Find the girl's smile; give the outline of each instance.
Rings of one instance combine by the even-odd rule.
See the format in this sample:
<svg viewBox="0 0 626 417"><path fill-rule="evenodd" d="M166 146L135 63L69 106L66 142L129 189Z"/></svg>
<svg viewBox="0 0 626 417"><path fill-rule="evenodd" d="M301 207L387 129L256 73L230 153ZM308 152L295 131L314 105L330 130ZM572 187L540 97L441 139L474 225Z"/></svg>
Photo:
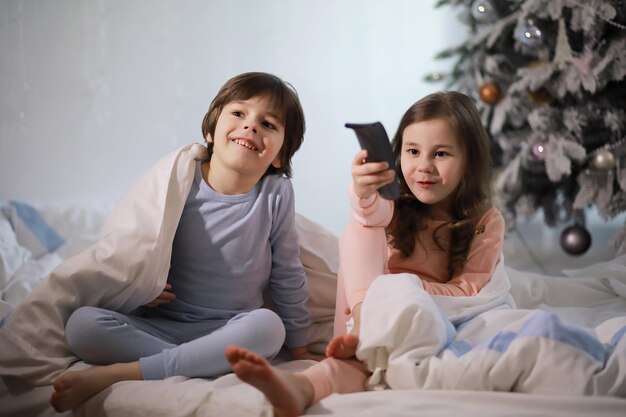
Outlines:
<svg viewBox="0 0 626 417"><path fill-rule="evenodd" d="M433 182L421 181L417 181L417 185L422 188L427 189L435 185L437 183Z"/></svg>

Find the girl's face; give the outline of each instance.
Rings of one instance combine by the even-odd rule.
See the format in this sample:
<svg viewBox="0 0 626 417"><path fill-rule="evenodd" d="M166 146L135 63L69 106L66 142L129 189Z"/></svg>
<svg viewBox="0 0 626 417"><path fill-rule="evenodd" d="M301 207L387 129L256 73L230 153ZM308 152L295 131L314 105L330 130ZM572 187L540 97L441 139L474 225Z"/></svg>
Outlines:
<svg viewBox="0 0 626 417"><path fill-rule="evenodd" d="M462 180L465 167L465 156L457 138L447 122L441 118L409 124L402 133L402 150L400 162L403 176L409 188L416 198L423 203L431 206L431 214L438 214L446 217L449 212L453 195Z"/></svg>
<svg viewBox="0 0 626 417"><path fill-rule="evenodd" d="M284 141L284 127L280 117L275 113L270 101L264 97L255 97L245 100L233 101L224 106L217 121L213 138L206 137L213 142L213 155L211 161L212 168L216 164L242 175L248 175L261 177L270 165L280 167L280 159L279 154Z"/></svg>

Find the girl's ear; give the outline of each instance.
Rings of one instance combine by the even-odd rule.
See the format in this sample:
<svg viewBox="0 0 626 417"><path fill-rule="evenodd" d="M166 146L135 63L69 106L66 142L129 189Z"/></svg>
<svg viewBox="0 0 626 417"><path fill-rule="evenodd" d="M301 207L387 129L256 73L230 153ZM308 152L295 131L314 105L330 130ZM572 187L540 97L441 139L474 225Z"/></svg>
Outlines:
<svg viewBox="0 0 626 417"><path fill-rule="evenodd" d="M205 141L208 143L212 143L212 138L210 133L209 132L205 138Z"/></svg>
<svg viewBox="0 0 626 417"><path fill-rule="evenodd" d="M274 167L278 169L280 169L282 165L281 161L279 156L270 164Z"/></svg>

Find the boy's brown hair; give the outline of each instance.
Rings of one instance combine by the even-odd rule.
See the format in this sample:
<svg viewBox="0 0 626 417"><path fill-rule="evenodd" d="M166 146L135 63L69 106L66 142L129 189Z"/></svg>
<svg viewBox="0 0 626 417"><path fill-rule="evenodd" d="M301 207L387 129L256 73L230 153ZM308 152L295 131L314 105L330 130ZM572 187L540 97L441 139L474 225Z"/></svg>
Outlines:
<svg viewBox="0 0 626 417"><path fill-rule="evenodd" d="M282 119L285 134L284 141L279 153L280 169L270 165L264 176L269 174L284 175L291 178L291 159L302 143L305 130L305 123L303 111L296 91L293 86L274 75L261 72L247 72L234 77L226 82L212 101L202 123L202 133L205 140L208 134L213 137L218 119L224 107L231 102L239 100L245 100L255 97L261 97L268 98L272 103L276 112ZM213 152L213 143L206 143L210 158Z"/></svg>

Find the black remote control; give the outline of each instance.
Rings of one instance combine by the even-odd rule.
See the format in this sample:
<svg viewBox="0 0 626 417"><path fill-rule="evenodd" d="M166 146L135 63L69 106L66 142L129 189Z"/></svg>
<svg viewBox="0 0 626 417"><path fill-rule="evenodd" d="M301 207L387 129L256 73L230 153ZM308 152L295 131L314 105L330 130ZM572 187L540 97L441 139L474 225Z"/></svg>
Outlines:
<svg viewBox="0 0 626 417"><path fill-rule="evenodd" d="M390 169L396 170L394 157L389 139L383 125L378 121L373 123L358 124L352 123L346 123L345 127L353 129L359 142L361 148L368 151L367 162L379 162L384 161L388 163ZM378 191L382 198L390 200L396 200L399 196L399 188L397 179L391 183L379 188Z"/></svg>

